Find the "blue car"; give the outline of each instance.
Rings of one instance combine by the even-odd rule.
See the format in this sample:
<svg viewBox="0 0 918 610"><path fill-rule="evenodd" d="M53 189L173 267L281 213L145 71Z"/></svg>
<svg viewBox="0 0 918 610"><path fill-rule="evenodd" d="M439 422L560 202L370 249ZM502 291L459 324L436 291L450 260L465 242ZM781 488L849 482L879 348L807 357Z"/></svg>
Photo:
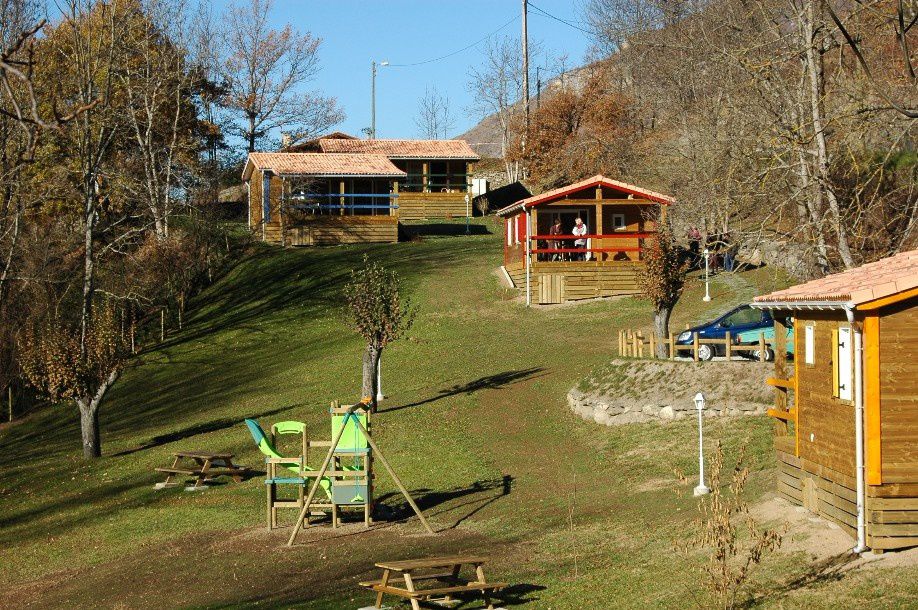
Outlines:
<svg viewBox="0 0 918 610"><path fill-rule="evenodd" d="M741 333L748 333L773 329L774 321L771 313L767 310L751 308L748 304L737 307L711 322L691 328L679 334L676 339L677 351L682 346L691 347L693 343L693 333L697 332L700 339L724 339L727 331L731 332L731 339L738 338ZM698 350L698 359L706 361L712 360L716 356L725 356L725 345L700 344ZM769 349L765 356L767 360L773 358L773 352ZM758 353L749 353L751 357L758 358Z"/></svg>

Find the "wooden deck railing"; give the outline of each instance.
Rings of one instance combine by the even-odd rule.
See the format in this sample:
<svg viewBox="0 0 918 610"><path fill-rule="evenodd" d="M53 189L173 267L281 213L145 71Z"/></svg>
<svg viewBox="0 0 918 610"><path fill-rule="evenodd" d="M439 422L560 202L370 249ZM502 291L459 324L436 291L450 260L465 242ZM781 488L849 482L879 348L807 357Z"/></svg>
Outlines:
<svg viewBox="0 0 918 610"><path fill-rule="evenodd" d="M682 352L688 351L695 362L699 361L699 348L703 345L724 345L724 356L728 359L745 351L758 351L760 361L765 361L766 347L764 332L759 332L759 339L757 344L735 344L729 330L723 339L700 338L697 332L693 332L692 343L680 345L676 343L676 334L670 333L666 339L658 340L654 331L630 330L619 330L619 355L623 357L645 358L645 347L647 348L646 357L651 358L656 358L656 347L660 344L665 345L669 360L673 360Z"/></svg>

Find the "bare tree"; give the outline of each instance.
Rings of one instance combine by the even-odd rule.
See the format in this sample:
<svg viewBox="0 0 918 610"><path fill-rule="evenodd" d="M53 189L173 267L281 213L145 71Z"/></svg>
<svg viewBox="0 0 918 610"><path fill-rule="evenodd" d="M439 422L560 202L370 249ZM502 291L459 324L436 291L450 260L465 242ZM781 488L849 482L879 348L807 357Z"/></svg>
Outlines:
<svg viewBox="0 0 918 610"><path fill-rule="evenodd" d="M518 122L517 117L523 110L523 106L520 102L522 91L522 77L523 65L519 38L506 36L499 39L489 41L486 48L484 64L480 67L471 69L469 73L468 89L474 98L470 110L482 118L492 115L496 115L500 128L501 150L508 182L518 181L521 176L520 162L509 159L507 153L515 137ZM532 52L535 56L538 52L533 48Z"/></svg>
<svg viewBox="0 0 918 610"><path fill-rule="evenodd" d="M225 24L226 52L223 75L228 89L226 105L240 116L242 122L237 132L246 141L249 152L255 151L258 141L274 129L281 129L292 135L294 142L315 136L343 120L344 115L335 98L322 96L318 93L300 91L301 87L315 77L319 69L319 50L322 40L309 33L301 34L288 25L279 30L270 28L268 20L273 0L236 0L227 13Z"/></svg>
<svg viewBox="0 0 918 610"><path fill-rule="evenodd" d="M415 118L415 124L418 130L419 137L426 139L447 139L455 126L455 118L448 98L440 94L436 87L428 87L419 102L417 114Z"/></svg>

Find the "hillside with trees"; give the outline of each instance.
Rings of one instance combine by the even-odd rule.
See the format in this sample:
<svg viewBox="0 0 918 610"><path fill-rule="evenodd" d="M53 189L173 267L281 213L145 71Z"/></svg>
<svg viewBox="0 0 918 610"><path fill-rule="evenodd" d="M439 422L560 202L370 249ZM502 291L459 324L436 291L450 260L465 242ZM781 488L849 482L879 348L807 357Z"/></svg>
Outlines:
<svg viewBox="0 0 918 610"><path fill-rule="evenodd" d="M495 126L490 139L473 129L478 138L502 141L508 179L522 176L539 191L599 173L614 174L629 182L648 184L676 196L680 204L673 209L676 225L698 225L710 233L731 233L750 249L772 252L772 261L803 277L819 276L909 249L918 244L918 157L915 138L918 79L915 75L918 7L914 2L863 2L847 5L825 1L801 2L793 0L690 2L591 0L581 14L592 35L597 59L563 83L543 92L538 106L531 99L527 130L523 104L504 101L520 99L519 78L510 78L497 66L470 74L472 81L502 84L479 95L495 110L482 124ZM518 45L493 43L490 54L519 57Z"/></svg>

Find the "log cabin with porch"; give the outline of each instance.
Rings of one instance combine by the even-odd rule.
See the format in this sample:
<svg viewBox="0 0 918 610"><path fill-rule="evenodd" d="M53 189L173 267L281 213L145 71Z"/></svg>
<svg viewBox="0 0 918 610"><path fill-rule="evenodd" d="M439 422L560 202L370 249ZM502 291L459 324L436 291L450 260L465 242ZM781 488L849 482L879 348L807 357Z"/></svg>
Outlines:
<svg viewBox="0 0 918 610"><path fill-rule="evenodd" d="M404 180L407 175L384 156L364 154L282 153L250 153L242 177L248 188L248 225L265 242L285 246L330 245L352 243L390 243L398 241L398 196L399 180Z"/></svg>
<svg viewBox="0 0 918 610"><path fill-rule="evenodd" d="M665 217L667 207L676 201L671 197L643 188L597 175L576 183L521 200L498 211L497 215L504 219L504 272L509 281L527 295L527 303L550 304L599 297L639 294L643 252L648 242L656 237L658 222ZM572 233L576 217L581 217L587 228L586 235L577 236ZM561 220L561 234L549 234L556 219ZM587 244L575 245L577 239L584 239Z"/></svg>
<svg viewBox="0 0 918 610"><path fill-rule="evenodd" d="M404 220L420 220L471 217L471 166L480 159L465 140L358 139L335 133L335 137L320 138L312 143L312 148L328 154L351 154L382 155L407 175L400 181L399 198L399 219Z"/></svg>
<svg viewBox="0 0 918 610"><path fill-rule="evenodd" d="M918 546L918 249L756 298L752 306L772 310L776 325L775 376L768 383L775 387L776 405L768 413L776 419L775 449L779 467L777 491L787 499L843 526L856 540L857 551L868 547L878 551ZM788 374L784 344L785 326L791 318L794 330L795 360L792 374Z"/></svg>

